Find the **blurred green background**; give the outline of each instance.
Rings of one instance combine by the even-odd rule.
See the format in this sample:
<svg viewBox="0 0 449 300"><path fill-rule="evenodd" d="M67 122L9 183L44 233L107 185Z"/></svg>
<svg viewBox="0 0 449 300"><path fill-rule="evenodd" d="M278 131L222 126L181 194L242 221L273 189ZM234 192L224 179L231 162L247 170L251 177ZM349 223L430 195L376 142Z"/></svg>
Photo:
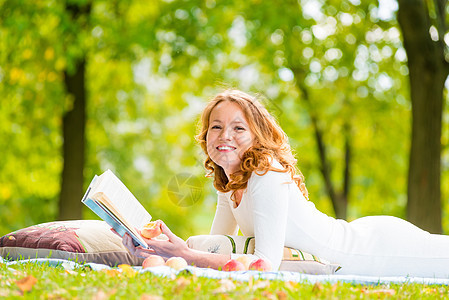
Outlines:
<svg viewBox="0 0 449 300"><path fill-rule="evenodd" d="M0 231L0 235L27 226L57 219L63 164L63 116L72 110L75 98L67 92L64 77L76 73L80 61L85 61L86 122L85 161L83 165L83 190L87 187L93 177L109 168L116 173L155 218L163 219L175 233L185 239L190 235L208 233L215 210L216 196L211 179L204 177L203 155L194 140L199 114L207 101L223 88L232 87L259 94L285 130L298 159L298 165L305 177L311 200L325 213L335 215L321 170L322 162L317 146L316 127L322 135L332 186L338 191L343 190L346 146L351 145L351 179L347 193L348 204L347 219L376 214L389 214L406 218L407 180L411 134L411 109L407 60L396 15L399 5L394 1L320 1L310 0L290 1L108 0L53 1L49 0L0 0ZM444 232L449 233L449 177L449 111L445 100L443 119L441 179ZM193 189L185 184L177 192L172 183L178 178L181 184L188 177ZM97 218L87 208L83 208L83 219ZM194 199L180 204L177 197Z"/></svg>

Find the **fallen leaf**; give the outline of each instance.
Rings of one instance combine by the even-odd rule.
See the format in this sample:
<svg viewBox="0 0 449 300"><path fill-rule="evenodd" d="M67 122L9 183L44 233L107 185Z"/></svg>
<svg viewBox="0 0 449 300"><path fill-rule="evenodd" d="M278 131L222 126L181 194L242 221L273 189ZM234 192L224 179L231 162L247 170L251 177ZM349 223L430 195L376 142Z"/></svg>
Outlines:
<svg viewBox="0 0 449 300"><path fill-rule="evenodd" d="M252 288L254 280L252 276L250 276L248 280L248 284L247 288L248 290L252 290Z"/></svg>
<svg viewBox="0 0 449 300"><path fill-rule="evenodd" d="M214 290L213 289L213 293L223 293L235 290L236 288L235 284L230 280L228 279L221 279L219 282L220 285L221 286Z"/></svg>
<svg viewBox="0 0 449 300"><path fill-rule="evenodd" d="M276 296L271 292L266 290L262 292L262 296L265 298L273 300L277 299L276 298Z"/></svg>
<svg viewBox="0 0 449 300"><path fill-rule="evenodd" d="M429 288L427 287L423 289L423 292L426 294L434 294L438 293L438 290L434 288Z"/></svg>
<svg viewBox="0 0 449 300"><path fill-rule="evenodd" d="M367 289L362 289L361 292L365 294L383 294L390 295L392 296L396 294L396 291L392 289L373 289L375 290Z"/></svg>
<svg viewBox="0 0 449 300"><path fill-rule="evenodd" d="M65 270L65 274L72 275L78 275L78 272L70 270Z"/></svg>
<svg viewBox="0 0 449 300"><path fill-rule="evenodd" d="M119 270L115 269L105 269L101 271L112 277L114 277L119 275L122 273Z"/></svg>
<svg viewBox="0 0 449 300"><path fill-rule="evenodd" d="M184 277L180 277L176 279L176 282L178 286L185 286L190 284L190 280Z"/></svg>
<svg viewBox="0 0 449 300"><path fill-rule="evenodd" d="M270 286L270 282L267 280L263 280L265 281L257 281L257 282L253 284L252 288L253 290L260 289L264 289L269 287Z"/></svg>
<svg viewBox="0 0 449 300"><path fill-rule="evenodd" d="M176 285L174 289L174 293L178 294L179 293L188 285L190 284L190 280L185 278L186 277L180 277L176 279Z"/></svg>
<svg viewBox="0 0 449 300"><path fill-rule="evenodd" d="M91 298L94 300L102 300L107 299L109 298L107 294L102 290L99 290L96 295L95 295Z"/></svg>
<svg viewBox="0 0 449 300"><path fill-rule="evenodd" d="M318 292L323 290L324 289L323 285L319 282L316 282L313 287L312 290L312 292Z"/></svg>
<svg viewBox="0 0 449 300"><path fill-rule="evenodd" d="M16 284L22 292L26 292L30 291L37 282L37 280L34 276L30 275L28 276L23 278L15 282Z"/></svg>
<svg viewBox="0 0 449 300"><path fill-rule="evenodd" d="M295 291L298 287L298 282L290 281L288 281L284 283L285 287L291 291Z"/></svg>
<svg viewBox="0 0 449 300"><path fill-rule="evenodd" d="M331 291L334 293L337 289L339 287L339 283L337 282L333 284L331 288Z"/></svg>
<svg viewBox="0 0 449 300"><path fill-rule="evenodd" d="M130 277L131 277L135 276L137 272L129 265L127 264L121 264L117 267L120 268L124 274Z"/></svg>
<svg viewBox="0 0 449 300"><path fill-rule="evenodd" d="M284 300L288 298L287 293L284 291L277 291L277 293L276 294L278 299L280 300Z"/></svg>
<svg viewBox="0 0 449 300"><path fill-rule="evenodd" d="M145 294L143 295L142 295L140 299L143 300L162 300L163 298L163 297L156 295L151 295Z"/></svg>

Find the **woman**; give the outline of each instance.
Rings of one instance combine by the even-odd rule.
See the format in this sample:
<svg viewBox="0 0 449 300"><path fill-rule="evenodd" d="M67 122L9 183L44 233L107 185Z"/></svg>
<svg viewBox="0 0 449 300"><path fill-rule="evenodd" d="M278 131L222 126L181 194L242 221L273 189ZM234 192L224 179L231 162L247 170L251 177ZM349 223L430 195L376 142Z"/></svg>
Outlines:
<svg viewBox="0 0 449 300"><path fill-rule="evenodd" d="M296 162L289 145L287 137L275 120L257 100L248 94L235 90L229 90L217 95L207 106L203 112L201 130L197 138L207 156L205 167L214 178L214 185L218 191L218 204L210 234L236 235L239 228L245 236L255 236L255 249L254 258L260 257L270 261L275 271L279 268L284 246L300 249L340 265L340 274L387 276L449 277L449 236L430 234L399 218L384 216L366 217L350 222L335 219L319 212L308 198L302 175L294 170ZM129 236L125 236L124 243L134 255L145 257L155 253L164 257L180 256L196 266L218 268L223 266L232 256L203 252L189 249L184 241L172 233L161 220L162 233L167 235L169 241L147 240L151 250L134 247Z"/></svg>

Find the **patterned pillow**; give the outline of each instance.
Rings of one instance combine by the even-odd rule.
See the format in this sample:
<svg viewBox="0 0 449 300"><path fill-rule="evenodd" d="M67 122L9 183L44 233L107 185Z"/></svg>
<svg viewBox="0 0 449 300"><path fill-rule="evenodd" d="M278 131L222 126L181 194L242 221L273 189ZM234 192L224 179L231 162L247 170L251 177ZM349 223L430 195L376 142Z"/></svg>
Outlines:
<svg viewBox="0 0 449 300"><path fill-rule="evenodd" d="M119 264L141 265L143 259L131 255L122 243L121 238L111 232L109 225L102 221L94 220L78 220L76 221L62 221L45 223L28 227L5 235L0 238L0 257L11 259L45 258L47 257L73 260L80 263L85 262L89 262L105 264L111 266L115 266Z"/></svg>
<svg viewBox="0 0 449 300"><path fill-rule="evenodd" d="M186 241L189 248L213 253L226 254L253 254L254 252L255 244L254 237L219 235L199 235L197 236L192 236ZM332 264L325 260L300 250L287 247L284 247L284 251L282 261L279 270L282 271L292 271L310 274L333 274L340 268L337 264Z"/></svg>

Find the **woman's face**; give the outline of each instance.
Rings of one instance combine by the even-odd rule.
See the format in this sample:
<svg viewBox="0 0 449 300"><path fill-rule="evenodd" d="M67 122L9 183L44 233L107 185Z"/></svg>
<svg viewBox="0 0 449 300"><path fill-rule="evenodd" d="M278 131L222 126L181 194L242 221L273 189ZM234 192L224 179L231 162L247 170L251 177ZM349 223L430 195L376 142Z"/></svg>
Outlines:
<svg viewBox="0 0 449 300"><path fill-rule="evenodd" d="M209 155L213 162L222 167L228 177L233 173L239 170L242 156L244 152L253 146L255 137L248 124L243 112L238 104L228 101L223 101L214 107L209 118L209 126L206 138L207 144L207 150Z"/></svg>

